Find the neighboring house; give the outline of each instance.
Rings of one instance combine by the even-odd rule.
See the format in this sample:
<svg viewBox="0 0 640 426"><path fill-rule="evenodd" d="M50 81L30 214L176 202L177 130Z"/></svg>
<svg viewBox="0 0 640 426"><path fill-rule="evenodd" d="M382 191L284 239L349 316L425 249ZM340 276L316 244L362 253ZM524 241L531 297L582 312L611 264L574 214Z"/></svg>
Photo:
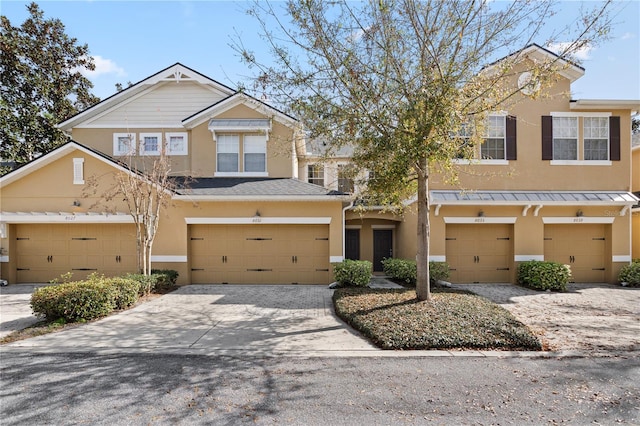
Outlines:
<svg viewBox="0 0 640 426"><path fill-rule="evenodd" d="M364 172L355 178L349 170L350 150L344 149L327 158L322 142L306 140L297 120L254 98L231 89L181 64L175 64L59 124L74 140L0 178L2 211L0 219L1 275L11 283L47 281L71 269L77 279L94 271L116 274L135 270L135 231L123 202L107 206L97 204L97 196L86 196L86 182L95 176L108 183L115 172L131 173L116 161L132 151L143 156L156 156L163 143L169 152L176 183L184 176L193 176L172 195L172 205L164 212L153 249L152 267L177 269L180 283L331 283L331 263L347 258L371 260L377 272L384 257L416 258L416 203L408 200L406 213L400 217L374 206L363 210L353 208ZM631 114L640 109L640 101L570 100L570 84L585 73L583 69L565 62L554 86L538 99L527 98L490 116L491 133L478 151L478 161L459 161L461 187L449 187L434 174L430 180L431 260L449 262L453 282L514 282L517 263L528 259L554 260L572 265L575 281L614 282L620 268L631 260L631 208L639 200L631 194ZM549 52L535 45L523 50L532 60Z"/></svg>

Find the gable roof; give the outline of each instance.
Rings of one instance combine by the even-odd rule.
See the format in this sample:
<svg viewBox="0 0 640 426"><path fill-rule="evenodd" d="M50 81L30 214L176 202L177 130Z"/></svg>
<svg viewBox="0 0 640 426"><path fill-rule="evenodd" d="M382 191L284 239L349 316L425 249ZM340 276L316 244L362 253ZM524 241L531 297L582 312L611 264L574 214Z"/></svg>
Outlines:
<svg viewBox="0 0 640 426"><path fill-rule="evenodd" d="M236 91L178 62L170 66L105 99L81 112L58 124L59 129L67 131L81 123L92 118L137 95L157 84L164 81L169 82L191 81L203 86L207 86L210 90L229 96L235 93Z"/></svg>
<svg viewBox="0 0 640 426"><path fill-rule="evenodd" d="M493 62L484 67L482 71L489 71L501 62L508 60L512 60L516 62L526 59L530 59L534 61L555 62L560 66L558 73L569 80L572 83L584 75L585 69L573 62L535 43L532 43L519 50Z"/></svg>
<svg viewBox="0 0 640 426"><path fill-rule="evenodd" d="M77 150L110 165L115 168L121 171L143 177L143 176L125 167L110 157L98 151L92 149L72 140L29 162L22 165L16 169L0 177L0 188L16 181L23 177L44 167L60 158L64 157L72 152Z"/></svg>
<svg viewBox="0 0 640 426"><path fill-rule="evenodd" d="M193 114L182 121L185 128L191 128L209 120L212 117L214 117L239 105L245 105L267 116L272 116L275 120L287 125L294 125L298 123L297 119L258 99L243 92L237 92L228 97L219 101L204 109Z"/></svg>

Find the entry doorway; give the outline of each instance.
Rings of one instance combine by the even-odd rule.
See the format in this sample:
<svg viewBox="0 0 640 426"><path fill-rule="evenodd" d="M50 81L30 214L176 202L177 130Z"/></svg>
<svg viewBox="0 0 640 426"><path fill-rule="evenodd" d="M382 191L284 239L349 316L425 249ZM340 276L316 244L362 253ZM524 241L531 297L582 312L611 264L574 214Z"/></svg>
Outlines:
<svg viewBox="0 0 640 426"><path fill-rule="evenodd" d="M382 260L393 257L393 230L373 230L373 268L374 272L382 272L383 270Z"/></svg>
<svg viewBox="0 0 640 426"><path fill-rule="evenodd" d="M360 260L360 229L346 229L345 242L345 258L352 260Z"/></svg>

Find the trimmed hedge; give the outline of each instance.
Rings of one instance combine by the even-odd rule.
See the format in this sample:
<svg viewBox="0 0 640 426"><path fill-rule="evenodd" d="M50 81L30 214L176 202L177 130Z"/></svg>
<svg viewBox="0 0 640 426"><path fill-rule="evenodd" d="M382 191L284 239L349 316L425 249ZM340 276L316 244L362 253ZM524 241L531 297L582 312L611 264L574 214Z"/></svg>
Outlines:
<svg viewBox="0 0 640 426"><path fill-rule="evenodd" d="M366 287L370 282L372 274L372 263L368 261L354 260L345 259L345 260L339 263L334 263L334 278L341 286L353 286Z"/></svg>
<svg viewBox="0 0 640 426"><path fill-rule="evenodd" d="M151 272L152 275L156 276L155 288L160 291L171 290L177 286L176 282L179 275L178 271L167 269L152 269Z"/></svg>
<svg viewBox="0 0 640 426"><path fill-rule="evenodd" d="M417 277L417 266L416 261L403 259L391 258L387 258L382 261L384 274L397 281L403 282L414 287L416 285ZM433 284L439 280L445 280L449 278L449 265L445 262L439 262L429 261L430 282Z"/></svg>
<svg viewBox="0 0 640 426"><path fill-rule="evenodd" d="M618 279L621 283L624 282L628 283L631 286L636 287L640 286L640 262L635 261L628 265L623 266L619 274Z"/></svg>
<svg viewBox="0 0 640 426"><path fill-rule="evenodd" d="M571 277L571 273L570 266L556 262L542 261L527 261L519 264L517 270L517 278L519 284L533 289L539 290L566 291L568 283Z"/></svg>
<svg viewBox="0 0 640 426"><path fill-rule="evenodd" d="M123 278L129 279L133 280L137 282L139 286L138 291L139 296L144 296L149 294L154 291L156 287L156 283L158 278L157 275L149 275L128 273L123 276Z"/></svg>
<svg viewBox="0 0 640 426"><path fill-rule="evenodd" d="M106 278L96 275L92 275L85 281L73 282L39 288L31 295L31 307L35 315L43 316L50 320L63 319L67 322L87 321L106 316L116 309L123 309L133 305L138 300L139 282L124 278Z"/></svg>

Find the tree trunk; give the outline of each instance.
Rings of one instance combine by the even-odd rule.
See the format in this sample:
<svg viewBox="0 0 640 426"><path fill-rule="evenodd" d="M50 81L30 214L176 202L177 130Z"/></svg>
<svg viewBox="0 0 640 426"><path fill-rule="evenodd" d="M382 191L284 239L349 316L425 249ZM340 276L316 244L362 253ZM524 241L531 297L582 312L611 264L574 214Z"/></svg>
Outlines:
<svg viewBox="0 0 640 426"><path fill-rule="evenodd" d="M416 291L418 300L422 301L427 300L431 300L429 268L429 240L430 236L429 213L428 180L429 176L428 169L428 162L426 158L421 161L418 173L418 197L417 202L418 206L417 217L417 272Z"/></svg>

